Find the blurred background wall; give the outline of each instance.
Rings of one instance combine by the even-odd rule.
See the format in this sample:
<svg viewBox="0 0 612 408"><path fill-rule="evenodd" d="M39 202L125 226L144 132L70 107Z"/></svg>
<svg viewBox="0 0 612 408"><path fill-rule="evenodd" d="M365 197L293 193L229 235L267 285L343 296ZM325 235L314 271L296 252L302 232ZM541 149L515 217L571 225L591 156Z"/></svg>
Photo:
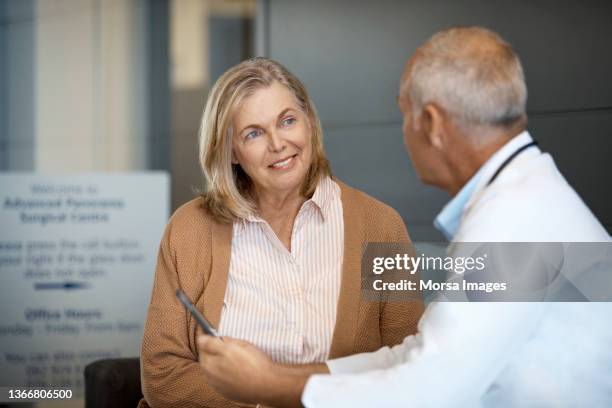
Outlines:
<svg viewBox="0 0 612 408"><path fill-rule="evenodd" d="M0 0L0 171L121 171L155 169L168 170L172 176L172 209L193 197L202 182L197 160L197 129L208 91L222 71L252 55L265 55L281 61L304 81L319 110L325 133L325 145L336 176L394 206L403 216L415 240L441 239L430 223L449 197L419 182L404 151L401 136L401 119L396 104L398 79L405 62L417 46L438 30L451 25L479 24L497 31L517 49L525 67L529 91L529 129L545 150L552 153L563 173L610 231L612 227L609 181L612 126L612 56L610 52L612 3L605 1L536 1L491 2L484 0L445 1L253 0Z"/></svg>
<svg viewBox="0 0 612 408"><path fill-rule="evenodd" d="M4 170L77 171L133 170L150 168L153 156L149 150L155 138L154 121L149 121L149 97L155 92L149 86L152 51L148 31L153 4L135 1L15 0L2 0L2 30L4 41L2 60L4 89L2 103L4 160L1 166Z"/></svg>

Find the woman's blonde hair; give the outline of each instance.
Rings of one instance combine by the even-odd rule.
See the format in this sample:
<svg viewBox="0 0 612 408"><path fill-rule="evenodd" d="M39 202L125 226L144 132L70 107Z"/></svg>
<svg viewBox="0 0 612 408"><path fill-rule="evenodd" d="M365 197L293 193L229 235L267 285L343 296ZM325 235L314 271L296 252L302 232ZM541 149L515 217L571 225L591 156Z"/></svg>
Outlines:
<svg viewBox="0 0 612 408"><path fill-rule="evenodd" d="M255 214L256 210L251 181L239 164L232 164L232 126L233 116L243 101L257 90L271 86L276 81L292 92L299 106L308 119L311 132L312 152L312 162L301 188L301 194L307 197L312 195L320 179L331 174L329 164L324 152L322 138L322 130L316 110L304 86L295 76L279 63L270 59L258 57L244 61L225 72L216 82L210 93L203 114L199 134L199 153L200 163L206 183L202 194L204 205L217 221L228 222Z"/></svg>

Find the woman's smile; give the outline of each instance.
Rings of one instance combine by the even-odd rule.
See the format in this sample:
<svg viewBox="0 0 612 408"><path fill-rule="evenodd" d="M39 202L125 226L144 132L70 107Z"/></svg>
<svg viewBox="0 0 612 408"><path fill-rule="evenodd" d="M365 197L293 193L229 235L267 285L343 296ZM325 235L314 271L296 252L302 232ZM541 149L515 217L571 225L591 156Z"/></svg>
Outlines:
<svg viewBox="0 0 612 408"><path fill-rule="evenodd" d="M298 154L295 154L290 156L283 159L281 159L269 165L268 167L274 171L284 171L291 170L294 166L295 162L297 158Z"/></svg>

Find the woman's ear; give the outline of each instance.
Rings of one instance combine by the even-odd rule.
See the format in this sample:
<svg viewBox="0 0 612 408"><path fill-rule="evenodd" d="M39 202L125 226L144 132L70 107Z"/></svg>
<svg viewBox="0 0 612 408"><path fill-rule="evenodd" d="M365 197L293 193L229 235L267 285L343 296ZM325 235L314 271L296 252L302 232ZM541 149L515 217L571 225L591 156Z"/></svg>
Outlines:
<svg viewBox="0 0 612 408"><path fill-rule="evenodd" d="M232 149L231 154L231 162L233 165L238 164L238 161L235 154L234 149Z"/></svg>
<svg viewBox="0 0 612 408"><path fill-rule="evenodd" d="M428 140L433 147L439 150L443 149L446 141L445 134L445 123L446 115L440 107L432 103L426 104L421 115L421 125Z"/></svg>

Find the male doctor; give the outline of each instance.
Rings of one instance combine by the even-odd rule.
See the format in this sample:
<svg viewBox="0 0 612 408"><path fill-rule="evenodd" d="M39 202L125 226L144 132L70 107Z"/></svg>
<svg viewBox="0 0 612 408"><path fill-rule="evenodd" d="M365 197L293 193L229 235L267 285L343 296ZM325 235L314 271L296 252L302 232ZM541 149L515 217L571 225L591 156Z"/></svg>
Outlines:
<svg viewBox="0 0 612 408"><path fill-rule="evenodd" d="M247 342L226 338L222 340L202 335L198 338L201 366L209 384L232 400L276 406L336 407L479 406L612 406L612 330L608 321L612 308L606 303L469 303L433 302L419 321L419 332L394 347L311 365L283 366L272 362L265 354ZM403 117L404 142L421 181L442 188L453 197L434 221L436 226L453 242L579 242L609 242L610 236L557 169L551 156L541 151L526 129L526 88L521 63L510 45L491 31L478 27L454 28L437 33L415 52L408 62L401 80L398 101Z"/></svg>

